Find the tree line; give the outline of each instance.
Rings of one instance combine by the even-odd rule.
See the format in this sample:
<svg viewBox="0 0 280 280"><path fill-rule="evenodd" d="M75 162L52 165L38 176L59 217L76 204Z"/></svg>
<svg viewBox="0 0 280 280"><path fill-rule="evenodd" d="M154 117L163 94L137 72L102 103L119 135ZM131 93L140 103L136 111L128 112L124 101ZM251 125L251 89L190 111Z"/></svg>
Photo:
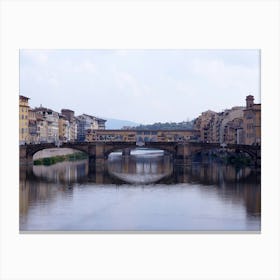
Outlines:
<svg viewBox="0 0 280 280"><path fill-rule="evenodd" d="M159 122L152 124L144 125L142 124L137 126L131 127L130 128L130 129L137 130L180 130L193 129L194 121L194 120L190 121L183 121L178 123L174 122L167 122L163 123Z"/></svg>

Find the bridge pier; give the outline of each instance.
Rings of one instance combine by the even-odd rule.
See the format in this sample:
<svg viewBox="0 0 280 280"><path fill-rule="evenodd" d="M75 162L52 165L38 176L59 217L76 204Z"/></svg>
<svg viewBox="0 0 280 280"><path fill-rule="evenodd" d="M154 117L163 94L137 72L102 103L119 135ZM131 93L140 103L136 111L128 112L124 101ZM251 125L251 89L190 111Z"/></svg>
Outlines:
<svg viewBox="0 0 280 280"><path fill-rule="evenodd" d="M175 164L190 164L192 160L192 151L190 145L186 144L179 144L181 145L177 145L176 150L175 160Z"/></svg>
<svg viewBox="0 0 280 280"><path fill-rule="evenodd" d="M103 166L105 163L105 145L107 144L101 143L96 143L95 148L95 162L96 166Z"/></svg>
<svg viewBox="0 0 280 280"><path fill-rule="evenodd" d="M131 152L131 149L130 148L126 148L122 150L122 156L130 156Z"/></svg>
<svg viewBox="0 0 280 280"><path fill-rule="evenodd" d="M261 150L259 150L256 152L255 161L255 165L256 167L260 167L261 165Z"/></svg>
<svg viewBox="0 0 280 280"><path fill-rule="evenodd" d="M32 165L33 163L33 156L27 153L27 147L25 146L20 146L19 152L20 154L20 165Z"/></svg>
<svg viewBox="0 0 280 280"><path fill-rule="evenodd" d="M186 156L188 157L176 157L174 161L175 165L190 165L192 162L192 157L190 156Z"/></svg>
<svg viewBox="0 0 280 280"><path fill-rule="evenodd" d="M93 183L103 184L105 181L105 177L104 177L107 169L106 166L107 165L96 165L96 162L94 158L94 161L90 160L89 159L89 164L88 175L91 181L95 182Z"/></svg>

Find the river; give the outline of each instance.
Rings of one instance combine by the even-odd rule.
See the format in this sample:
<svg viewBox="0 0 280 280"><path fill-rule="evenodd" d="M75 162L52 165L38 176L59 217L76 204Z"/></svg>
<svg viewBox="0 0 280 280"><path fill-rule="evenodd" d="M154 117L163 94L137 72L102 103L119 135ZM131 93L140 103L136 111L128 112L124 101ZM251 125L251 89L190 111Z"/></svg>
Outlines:
<svg viewBox="0 0 280 280"><path fill-rule="evenodd" d="M40 231L95 231L99 232L120 231L193 232L242 231L257 232L261 231L261 195L260 172L250 167L239 168L214 162L194 162L188 165L174 165L171 158L159 150L134 151L131 156L123 156L119 153L112 153L104 167L89 166L87 159L73 162L62 162L49 166L38 166L20 167L20 216L19 227L21 232Z"/></svg>

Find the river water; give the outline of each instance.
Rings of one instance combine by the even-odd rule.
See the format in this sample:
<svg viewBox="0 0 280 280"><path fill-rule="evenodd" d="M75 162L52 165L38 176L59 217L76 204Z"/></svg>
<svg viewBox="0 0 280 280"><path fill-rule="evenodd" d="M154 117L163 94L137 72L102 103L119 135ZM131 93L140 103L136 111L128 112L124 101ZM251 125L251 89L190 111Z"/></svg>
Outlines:
<svg viewBox="0 0 280 280"><path fill-rule="evenodd" d="M64 162L49 166L20 167L20 217L19 226L21 232L38 231L181 231L250 231L259 232L261 228L261 195L260 172L249 167L239 168L212 162L194 162L188 165L174 165L170 157L159 151L136 151L129 157L124 157L119 153L112 153L105 167L90 166L87 160L72 162Z"/></svg>

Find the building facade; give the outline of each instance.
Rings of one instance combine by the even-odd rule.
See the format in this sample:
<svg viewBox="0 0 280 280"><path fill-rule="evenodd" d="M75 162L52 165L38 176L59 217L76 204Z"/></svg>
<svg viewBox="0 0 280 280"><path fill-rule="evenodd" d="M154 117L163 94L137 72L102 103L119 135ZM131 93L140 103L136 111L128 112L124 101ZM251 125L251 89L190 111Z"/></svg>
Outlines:
<svg viewBox="0 0 280 280"><path fill-rule="evenodd" d="M245 108L240 106L236 106L223 112L222 119L220 123L220 130L219 134L220 138L219 139L219 143L235 143L240 142L240 138L238 141L237 136L237 132L233 132L234 128L235 130L240 129L240 127L236 125L239 124L241 119L243 118L243 111ZM236 136L233 140L233 135L236 135Z"/></svg>
<svg viewBox="0 0 280 280"><path fill-rule="evenodd" d="M47 122L45 117L39 113L36 112L36 116L37 130L38 138L40 143L46 143L48 140L48 127Z"/></svg>
<svg viewBox="0 0 280 280"><path fill-rule="evenodd" d="M244 140L244 144L249 145L260 145L261 143L261 104L255 104L254 102L254 98L252 95L248 95L246 99L246 108L244 111L244 116L243 118L244 122L243 126Z"/></svg>
<svg viewBox="0 0 280 280"><path fill-rule="evenodd" d="M69 123L69 141L76 141L77 139L77 121L75 116L75 112L69 109L62 109L61 112L62 115L65 116Z"/></svg>
<svg viewBox="0 0 280 280"><path fill-rule="evenodd" d="M202 113L201 114L194 122L194 129L200 131L200 140L204 142L214 142L214 124L217 117L217 113L213 111L209 110Z"/></svg>
<svg viewBox="0 0 280 280"><path fill-rule="evenodd" d="M47 125L47 137L46 142L50 142L49 143L53 142L57 142L59 139L59 113L54 111L51 109L42 107L39 107L34 109L34 111L38 114L46 121Z"/></svg>
<svg viewBox="0 0 280 280"><path fill-rule="evenodd" d="M59 140L63 142L69 142L70 140L70 124L66 117L64 116L65 115L59 114Z"/></svg>
<svg viewBox="0 0 280 280"><path fill-rule="evenodd" d="M105 124L107 120L95 117L96 121L97 121L98 129L103 130L107 129L106 128L105 126L107 126Z"/></svg>
<svg viewBox="0 0 280 280"><path fill-rule="evenodd" d="M194 128L200 131L200 141L212 143L244 144L249 145L254 145L252 144L261 145L261 104L254 104L254 98L251 94L246 97L246 107L241 106L237 106L219 113L214 112L209 110L201 114L194 122Z"/></svg>
<svg viewBox="0 0 280 280"><path fill-rule="evenodd" d="M80 141L86 141L86 139L88 131L92 131L101 129L104 130L105 128L105 124L106 120L95 117L90 115L84 114L81 115L76 117L77 123L77 140Z"/></svg>
<svg viewBox="0 0 280 280"><path fill-rule="evenodd" d="M29 98L22 95L20 95L19 98L19 143L20 145L25 144L29 142L29 123L28 119L29 109Z"/></svg>
<svg viewBox="0 0 280 280"><path fill-rule="evenodd" d="M29 143L39 143L39 138L37 122L36 113L33 109L29 108L28 120L29 126Z"/></svg>
<svg viewBox="0 0 280 280"><path fill-rule="evenodd" d="M98 130L88 129L86 135L86 141L89 142L102 141L106 141L110 142L110 141L133 142L167 142L186 142L198 139L200 132L197 130L164 130L160 131L156 130L131 130L133 129L127 130Z"/></svg>

